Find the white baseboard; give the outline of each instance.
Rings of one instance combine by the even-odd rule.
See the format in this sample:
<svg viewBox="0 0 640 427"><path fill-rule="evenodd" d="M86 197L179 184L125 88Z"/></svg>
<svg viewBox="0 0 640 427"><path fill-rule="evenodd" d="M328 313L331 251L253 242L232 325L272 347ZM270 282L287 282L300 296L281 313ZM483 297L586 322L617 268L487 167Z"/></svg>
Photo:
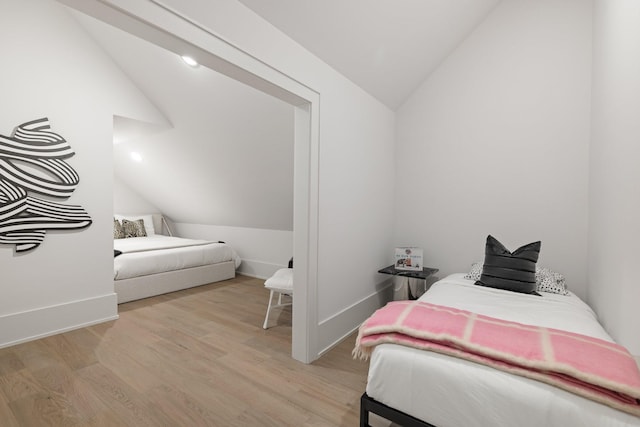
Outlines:
<svg viewBox="0 0 640 427"><path fill-rule="evenodd" d="M279 269L287 267L287 265L281 265L269 263L253 260L242 259L241 266L237 269L237 273L240 274L261 279L266 279L270 277Z"/></svg>
<svg viewBox="0 0 640 427"><path fill-rule="evenodd" d="M117 309L117 295L113 293L102 296L51 306L0 316L0 348L7 347L33 340L116 319L118 318Z"/></svg>
<svg viewBox="0 0 640 427"><path fill-rule="evenodd" d="M377 286L379 290L343 310L327 319L320 322L318 326L318 357L320 357L353 333L374 311L380 308L393 298L393 290L391 281L388 280Z"/></svg>

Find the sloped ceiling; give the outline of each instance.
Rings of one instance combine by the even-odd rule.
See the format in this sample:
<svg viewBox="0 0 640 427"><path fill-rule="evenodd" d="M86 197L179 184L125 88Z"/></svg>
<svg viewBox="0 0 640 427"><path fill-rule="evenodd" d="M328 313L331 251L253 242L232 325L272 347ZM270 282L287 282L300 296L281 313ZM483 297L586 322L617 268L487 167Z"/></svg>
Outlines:
<svg viewBox="0 0 640 427"><path fill-rule="evenodd" d="M149 123L114 114L114 174L123 182L175 222L284 230L293 230L293 107L281 101L202 66L190 67L177 55L80 13L72 12L77 20L129 78L158 111L158 117L167 119ZM141 161L134 161L131 152L139 153Z"/></svg>
<svg viewBox="0 0 640 427"><path fill-rule="evenodd" d="M443 60L454 49L473 31L500 2L499 0L238 0L392 109L397 109L418 86Z"/></svg>
<svg viewBox="0 0 640 427"><path fill-rule="evenodd" d="M114 163L117 177L176 222L291 230L293 206L293 108L286 104L203 67L189 68L174 54L79 13L73 13L79 22L157 109L161 120L156 123L143 123L128 117L114 116ZM483 21L501 0L238 0L391 108L396 110L457 45ZM142 162L132 161L130 154L134 151L142 156Z"/></svg>

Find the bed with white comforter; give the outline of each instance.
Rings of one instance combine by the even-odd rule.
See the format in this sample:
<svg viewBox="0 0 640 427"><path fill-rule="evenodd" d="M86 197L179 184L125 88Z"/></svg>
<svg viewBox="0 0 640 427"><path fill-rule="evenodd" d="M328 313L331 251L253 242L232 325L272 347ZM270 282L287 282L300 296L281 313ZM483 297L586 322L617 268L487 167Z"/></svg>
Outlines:
<svg viewBox="0 0 640 427"><path fill-rule="evenodd" d="M114 249L121 252L114 260L114 285L118 298L118 303L121 303L227 279L235 277L235 272L241 261L233 248L225 243L181 238L155 234L145 237L136 237L114 240Z"/></svg>
<svg viewBox="0 0 640 427"><path fill-rule="evenodd" d="M382 344L375 348L371 357L366 394L375 400L438 427L512 427L565 427L569 426L622 427L640 426L640 418L579 396L547 384L461 359L437 353L391 344ZM473 285L475 281L464 279L463 274L454 274L436 283L419 299L435 304L453 307L504 320L570 331L608 341L613 341L599 323L593 311L573 293L567 296L541 292L542 297Z"/></svg>
<svg viewBox="0 0 640 427"><path fill-rule="evenodd" d="M114 260L114 280L118 280L158 273L219 263L229 261L233 261L236 268L240 265L240 259L231 246L224 243L165 236L156 234L152 236L121 239L114 240L114 249L121 251L122 255L117 256Z"/></svg>

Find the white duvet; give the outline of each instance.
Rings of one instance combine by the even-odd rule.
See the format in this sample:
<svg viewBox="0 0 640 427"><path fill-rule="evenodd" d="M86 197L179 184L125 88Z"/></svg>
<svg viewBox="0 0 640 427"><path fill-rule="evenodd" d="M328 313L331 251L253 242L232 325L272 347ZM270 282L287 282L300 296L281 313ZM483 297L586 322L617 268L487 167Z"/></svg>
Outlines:
<svg viewBox="0 0 640 427"><path fill-rule="evenodd" d="M237 269L241 263L240 258L228 244L159 235L154 235L146 237L139 237L114 240L114 249L122 252L122 254L114 258L114 280L118 280L164 272L218 263L233 260Z"/></svg>
<svg viewBox="0 0 640 427"><path fill-rule="evenodd" d="M431 352L389 344L377 346L372 354L366 391L369 396L387 405L439 427L569 427L573 426L597 427L640 426L640 419L549 385L460 359ZM528 295L476 286L473 281L464 279L462 274L454 274L436 283L420 299L436 304L449 306L507 320L565 330L613 341L599 323L593 311L575 295L564 296L546 293L541 296Z"/></svg>

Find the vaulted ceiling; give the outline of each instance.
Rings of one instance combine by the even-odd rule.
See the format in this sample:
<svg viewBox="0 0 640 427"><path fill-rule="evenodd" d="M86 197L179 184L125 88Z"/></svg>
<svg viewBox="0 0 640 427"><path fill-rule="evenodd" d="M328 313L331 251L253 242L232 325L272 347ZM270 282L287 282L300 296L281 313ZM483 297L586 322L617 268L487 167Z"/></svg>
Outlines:
<svg viewBox="0 0 640 427"><path fill-rule="evenodd" d="M420 84L486 17L502 0L258 0L238 0L392 109L396 110Z"/></svg>
<svg viewBox="0 0 640 427"><path fill-rule="evenodd" d="M138 88L141 93L157 111L158 123L142 123L131 117L114 116L114 162L116 175L168 216L178 222L292 230L293 154L293 111L291 106L204 67L190 69L174 54L79 13L74 13L79 22ZM397 109L445 58L480 24L501 0L237 0L393 110ZM137 164L129 158L130 151L140 151L143 157L143 164ZM243 169L229 159L242 159ZM199 210L189 209L195 202Z"/></svg>
<svg viewBox="0 0 640 427"><path fill-rule="evenodd" d="M155 113L146 116L159 117L152 123L114 112L114 173L117 178L159 211L176 222L284 230L291 230L293 226L293 106L203 66L190 67L176 54L80 13L73 14L96 42L134 84L138 92L131 95L143 98Z"/></svg>

